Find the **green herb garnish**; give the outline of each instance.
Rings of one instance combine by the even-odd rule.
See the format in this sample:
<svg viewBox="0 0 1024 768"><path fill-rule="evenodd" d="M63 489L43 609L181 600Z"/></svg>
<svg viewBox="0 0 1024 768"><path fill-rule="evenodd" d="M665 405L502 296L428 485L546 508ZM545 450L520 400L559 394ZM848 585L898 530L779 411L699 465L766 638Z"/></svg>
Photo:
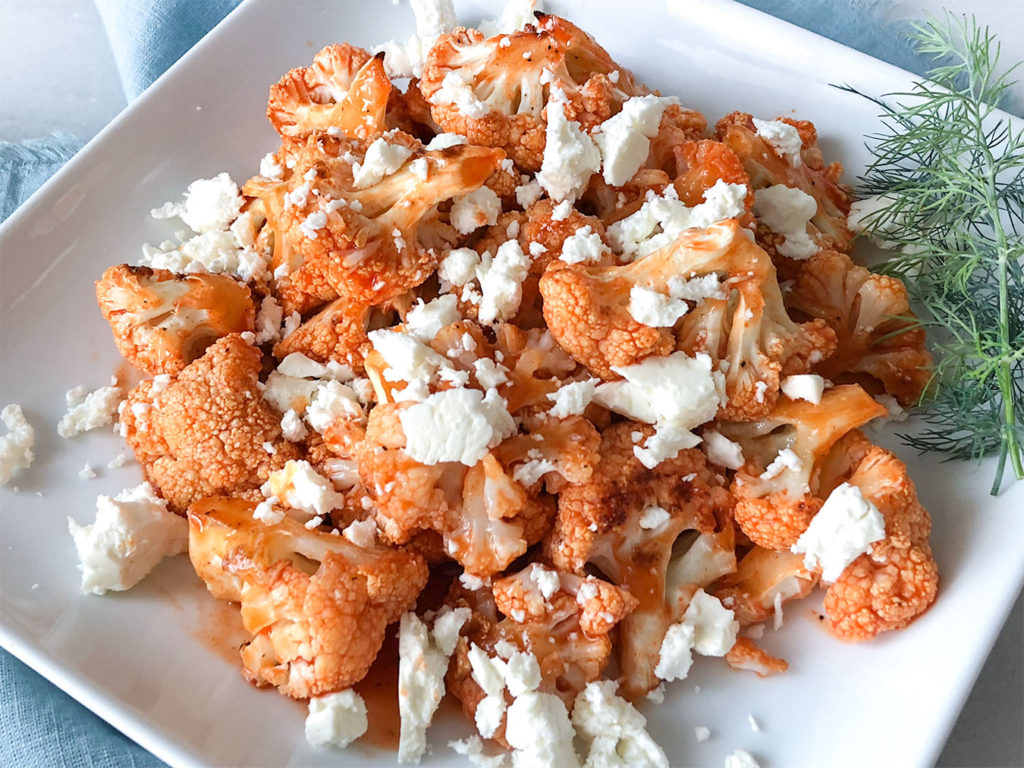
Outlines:
<svg viewBox="0 0 1024 768"><path fill-rule="evenodd" d="M905 280L910 297L924 313L920 321L928 330L937 363L919 412L929 427L918 434L900 436L913 449L943 454L946 459L977 459L997 452L999 459L991 493L999 491L1007 461L1018 479L1024 478L1024 275L1022 271L1024 220L1024 133L996 108L1014 82L1009 78L1017 65L999 73L1000 47L993 34L970 19L948 15L945 20L915 26L916 49L937 59L928 81L916 83L910 92L889 94L882 99L868 97L882 108L883 131L867 137L873 160L862 180L864 194L881 196L879 207L863 219L866 234L894 251L877 269Z"/></svg>

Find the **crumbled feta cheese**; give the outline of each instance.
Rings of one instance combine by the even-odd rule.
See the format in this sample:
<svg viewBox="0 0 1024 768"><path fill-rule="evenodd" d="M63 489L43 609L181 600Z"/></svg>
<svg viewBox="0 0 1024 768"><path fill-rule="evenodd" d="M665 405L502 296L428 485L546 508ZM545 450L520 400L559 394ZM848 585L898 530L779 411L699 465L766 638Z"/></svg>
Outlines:
<svg viewBox="0 0 1024 768"><path fill-rule="evenodd" d="M631 288L628 310L633 319L643 325L657 328L672 327L684 315L689 311L689 307L685 301L673 299L666 295L647 287L638 285Z"/></svg>
<svg viewBox="0 0 1024 768"><path fill-rule="evenodd" d="M319 516L326 517L330 511L344 506L344 497L335 491L329 480L320 475L307 460L289 460L282 469L270 473L267 482L260 488L265 498L277 497L282 504L296 511L305 513L309 517Z"/></svg>
<svg viewBox="0 0 1024 768"><path fill-rule="evenodd" d="M674 275L668 279L668 286L669 296L674 299L686 300L698 302L708 298L715 299L727 299L727 292L722 289L719 277L715 272L700 276L686 279Z"/></svg>
<svg viewBox="0 0 1024 768"><path fill-rule="evenodd" d="M426 731L445 692L444 676L447 671L450 653L445 653L433 642L426 626L414 612L406 612L401 618L399 632L399 679L398 683L400 723L400 738L398 750L398 762L419 762L426 749Z"/></svg>
<svg viewBox="0 0 1024 768"><path fill-rule="evenodd" d="M491 738L500 726L506 711L506 701L502 695L488 695L478 702L474 715L475 724L480 735L485 738Z"/></svg>
<svg viewBox="0 0 1024 768"><path fill-rule="evenodd" d="M34 442L34 430L25 418L21 406L17 404L7 404L0 413L0 418L8 431L0 439L0 486L6 485L16 470L26 469L32 464L34 457L32 449Z"/></svg>
<svg viewBox="0 0 1024 768"><path fill-rule="evenodd" d="M467 572L465 572L459 575L459 582L467 589L474 591L481 589L489 585L490 581L473 575Z"/></svg>
<svg viewBox="0 0 1024 768"><path fill-rule="evenodd" d="M377 527L376 522L372 519L358 520L351 523L342 531L342 536L355 545L365 549L373 548L376 544L377 540Z"/></svg>
<svg viewBox="0 0 1024 768"><path fill-rule="evenodd" d="M594 399L601 405L634 420L655 424L656 432L643 447L635 446L634 453L646 467L651 468L667 458L673 458L681 450L697 445L701 440L689 430L714 418L720 403L716 374L712 371L710 358L702 353L691 359L681 351L665 357L650 357L632 366L614 366L613 370L623 376L624 380L602 384L596 388Z"/></svg>
<svg viewBox="0 0 1024 768"><path fill-rule="evenodd" d="M802 399L816 405L820 404L825 386L824 380L821 376L813 374L788 375L781 383L781 389L784 394L791 399Z"/></svg>
<svg viewBox="0 0 1024 768"><path fill-rule="evenodd" d="M494 389L485 395L477 390L453 389L432 394L423 401L400 411L400 419L406 438L405 453L420 463L431 465L443 462L460 462L467 466L472 466L482 459L488 450L516 431L515 422L509 414L505 403Z"/></svg>
<svg viewBox="0 0 1024 768"><path fill-rule="evenodd" d="M807 260L821 249L807 232L807 225L817 213L817 202L813 197L799 189L779 184L755 191L754 213L756 217L772 231L784 237L784 242L776 247L781 255L797 260Z"/></svg>
<svg viewBox="0 0 1024 768"><path fill-rule="evenodd" d="M282 309L274 297L268 295L262 301L255 319L256 343L261 344L275 342L280 339L283 316Z"/></svg>
<svg viewBox="0 0 1024 768"><path fill-rule="evenodd" d="M639 524L642 529L651 530L657 529L670 519L670 515L663 507L656 505L651 505L644 510L640 519Z"/></svg>
<svg viewBox="0 0 1024 768"><path fill-rule="evenodd" d="M594 232L591 226L587 225L576 230L574 234L564 240L561 253L559 257L562 261L572 264L577 263L594 264L602 260L610 251L598 234Z"/></svg>
<svg viewBox="0 0 1024 768"><path fill-rule="evenodd" d="M237 217L244 201L236 185L227 173L223 172L210 179L197 179L189 185L181 203L168 205L151 213L154 218L167 218L168 214L179 216L193 231L200 233L222 231Z"/></svg>
<svg viewBox="0 0 1024 768"><path fill-rule="evenodd" d="M509 656L505 672L506 684L511 695L516 698L527 692L537 690L542 680L540 667L536 658L532 653L515 650Z"/></svg>
<svg viewBox="0 0 1024 768"><path fill-rule="evenodd" d="M580 768L579 759L573 748L574 731L565 706L559 697L552 694L529 691L516 698L507 711L505 735L508 743L516 751L513 756L513 764L519 768L530 766L547 766L561 768Z"/></svg>
<svg viewBox="0 0 1024 768"><path fill-rule="evenodd" d="M694 629L693 647L696 652L706 656L724 656L735 644L740 624L735 620L734 612L724 607L718 599L706 593L703 589L699 589L693 596L689 605L683 616L683 621Z"/></svg>
<svg viewBox="0 0 1024 768"><path fill-rule="evenodd" d="M308 432L295 410L289 408L282 417L280 425L283 437L289 441L296 442L303 440L307 436Z"/></svg>
<svg viewBox="0 0 1024 768"><path fill-rule="evenodd" d="M483 743L478 735L473 735L465 739L449 741L448 746L458 754L467 758L477 768L503 768L506 764L506 757L504 753L489 755L484 754Z"/></svg>
<svg viewBox="0 0 1024 768"><path fill-rule="evenodd" d="M405 43L394 40L387 41L373 48L375 53L384 52L384 64L387 75L391 78L404 78L421 77L426 56L430 46L429 42L426 46L418 34L412 34Z"/></svg>
<svg viewBox="0 0 1024 768"><path fill-rule="evenodd" d="M478 383L484 390L493 389L508 381L507 368L499 363L496 363L489 358L480 358L474 361L474 372Z"/></svg>
<svg viewBox="0 0 1024 768"><path fill-rule="evenodd" d="M163 558L187 551L188 527L185 518L168 511L165 500L157 496L148 482L123 490L115 497L100 495L96 501L97 512L95 523L82 526L69 517L67 523L79 556L83 593L102 594L107 591L122 591L131 588L150 572Z"/></svg>
<svg viewBox="0 0 1024 768"><path fill-rule="evenodd" d="M429 379L440 370L449 366L448 361L420 340L409 334L397 331L383 329L369 333L369 338L375 350L380 353L388 367L384 374L389 381L402 381L411 382L419 378Z"/></svg>
<svg viewBox="0 0 1024 768"><path fill-rule="evenodd" d="M539 564L535 563L529 568L528 576L538 589L545 600L550 599L560 588L560 579L557 572L548 569Z"/></svg>
<svg viewBox="0 0 1024 768"><path fill-rule="evenodd" d="M410 171L422 181L427 181L429 174L429 163L425 157L419 157L410 164Z"/></svg>
<svg viewBox="0 0 1024 768"><path fill-rule="evenodd" d="M422 39L432 41L441 35L453 31L458 24L457 16L454 7L453 0L409 0L416 22L417 33Z"/></svg>
<svg viewBox="0 0 1024 768"><path fill-rule="evenodd" d="M354 419L363 420L364 413L355 391L350 387L337 381L332 380L319 384L305 413L306 422L317 432L323 434L334 424Z"/></svg>
<svg viewBox="0 0 1024 768"><path fill-rule="evenodd" d="M117 386L105 386L88 393L84 387L76 387L65 394L67 410L57 425L58 434L63 438L70 438L87 431L112 423L124 396L123 391Z"/></svg>
<svg viewBox="0 0 1024 768"><path fill-rule="evenodd" d="M256 520L268 525L275 525L281 522L285 517L285 513L281 510L275 507L279 500L274 496L272 496L257 504L253 511L253 518Z"/></svg>
<svg viewBox="0 0 1024 768"><path fill-rule="evenodd" d="M552 210L551 217L553 221L562 221L567 219L573 210L572 200L567 199L556 204Z"/></svg>
<svg viewBox="0 0 1024 768"><path fill-rule="evenodd" d="M477 97L471 85L466 79L464 74L458 70L451 70L444 77L439 88L428 98L431 104L440 106L451 105L455 107L459 113L468 118L482 118L490 113L490 108Z"/></svg>
<svg viewBox="0 0 1024 768"><path fill-rule="evenodd" d="M721 179L703 193L704 202L691 208L680 201L674 187L669 184L662 196L653 196L644 202L639 210L608 227L607 233L612 245L624 255L635 258L645 256L676 241L685 230L692 228L705 228L717 222L741 216L745 211L746 185L729 184Z"/></svg>
<svg viewBox="0 0 1024 768"><path fill-rule="evenodd" d="M507 663L499 658L490 656L476 644L472 642L467 656L471 666L472 677L487 696L501 697L505 687L505 679Z"/></svg>
<svg viewBox="0 0 1024 768"><path fill-rule="evenodd" d="M531 459L516 466L513 472L513 479L525 488L529 488L544 477L545 475L558 469L557 465L548 459L540 459Z"/></svg>
<svg viewBox="0 0 1024 768"><path fill-rule="evenodd" d="M314 697L309 700L307 717L305 721L305 736L308 743L314 746L323 747L327 746L342 749L365 733L368 727L367 709L364 701L360 695L351 689L318 697Z"/></svg>
<svg viewBox="0 0 1024 768"><path fill-rule="evenodd" d="M879 509L865 497L859 487L843 483L832 491L807 528L790 550L795 554L804 554L804 564L810 570L821 568L823 581L832 582L837 580L845 568L859 556L868 550L871 544L885 538L885 521Z"/></svg>
<svg viewBox="0 0 1024 768"><path fill-rule="evenodd" d="M704 726L697 726L694 728L695 738L698 743L702 743L708 740L711 735L711 730Z"/></svg>
<svg viewBox="0 0 1024 768"><path fill-rule="evenodd" d="M439 133L430 140L430 142L426 145L426 149L430 151L437 151L454 146L465 145L469 140L464 136L454 133Z"/></svg>
<svg viewBox="0 0 1024 768"><path fill-rule="evenodd" d="M757 135L770 145L780 157L788 161L795 167L799 167L801 163L801 156L802 142L798 130L793 126L780 120L765 121L753 117L753 122L755 126Z"/></svg>
<svg viewBox="0 0 1024 768"><path fill-rule="evenodd" d="M542 10L542 3L538 0L510 0L505 3L500 17L493 21L484 21L479 26L479 30L488 38L503 34L508 35L522 30L526 25L533 25L537 23L534 13Z"/></svg>
<svg viewBox="0 0 1024 768"><path fill-rule="evenodd" d="M126 453L120 453L107 463L107 467L111 469L119 468L125 466L130 460Z"/></svg>
<svg viewBox="0 0 1024 768"><path fill-rule="evenodd" d="M601 154L594 142L581 128L579 124L566 118L562 104L557 101L550 101L547 106L546 140L541 169L536 175L536 179L551 198L557 202L575 200L586 187L591 175L600 169Z"/></svg>
<svg viewBox="0 0 1024 768"><path fill-rule="evenodd" d="M742 749L737 749L725 758L724 764L724 768L760 768L759 764L750 753Z"/></svg>
<svg viewBox="0 0 1024 768"><path fill-rule="evenodd" d="M316 211L309 214L299 225L300 232L308 239L316 239L318 236L318 230L323 229L327 223L327 214L323 211Z"/></svg>
<svg viewBox="0 0 1024 768"><path fill-rule="evenodd" d="M765 470L759 477L763 480L770 480L777 477L787 470L797 473L801 472L804 468L802 460L795 452L788 448L785 448L780 450L776 457L772 460Z"/></svg>
<svg viewBox="0 0 1024 768"><path fill-rule="evenodd" d="M354 163L353 168L353 184L359 190L379 183L383 178L396 172L412 154L412 150L403 145L388 143L383 137L377 139L368 147L362 163Z"/></svg>
<svg viewBox="0 0 1024 768"><path fill-rule="evenodd" d="M480 264L480 257L477 252L469 248L458 248L450 251L441 262L438 273L441 280L450 285L460 287L467 284L475 278L477 270Z"/></svg>
<svg viewBox="0 0 1024 768"><path fill-rule="evenodd" d="M582 414L595 395L598 380L592 378L563 384L556 392L547 394L547 398L555 403L548 413L555 418L568 418L569 416Z"/></svg>
<svg viewBox="0 0 1024 768"><path fill-rule="evenodd" d="M297 414L304 414L320 383L282 374L278 369L270 373L263 389L263 397L279 411L284 414L291 410Z"/></svg>
<svg viewBox="0 0 1024 768"><path fill-rule="evenodd" d="M752 714L748 714L748 722L752 731L755 732L760 732L761 729L759 724Z"/></svg>
<svg viewBox="0 0 1024 768"><path fill-rule="evenodd" d="M572 721L578 737L589 745L586 765L595 768L610 768L614 766L631 766L647 768L668 768L669 762L664 751L646 731L646 719L631 703L616 695L617 681L602 680L589 683L577 696L572 713Z"/></svg>
<svg viewBox="0 0 1024 768"><path fill-rule="evenodd" d="M593 135L603 159L603 179L611 186L622 186L634 176L648 156L650 141L657 133L662 114L667 105L677 100L651 95L631 97L624 103L620 112L602 123L599 131Z"/></svg>
<svg viewBox="0 0 1024 768"><path fill-rule="evenodd" d="M87 462L78 472L78 476L82 479L93 479L97 477L97 474L92 464Z"/></svg>
<svg viewBox="0 0 1024 768"><path fill-rule="evenodd" d="M533 179L525 183L520 185L515 188L515 195L517 203L525 210L529 208L539 200L544 193L544 190L537 179Z"/></svg>
<svg viewBox="0 0 1024 768"><path fill-rule="evenodd" d="M259 175L270 180L279 181L283 178L284 169L281 165L277 163L274 153L268 153L261 159L259 171Z"/></svg>
<svg viewBox="0 0 1024 768"><path fill-rule="evenodd" d="M716 430L706 430L702 435L707 459L712 463L730 469L739 469L745 462L741 445L727 438Z"/></svg>
<svg viewBox="0 0 1024 768"><path fill-rule="evenodd" d="M450 656L454 651L459 639L461 628L472 615L471 609L464 607L453 609L449 606L443 606L434 619L432 630L433 641L446 656Z"/></svg>
<svg viewBox="0 0 1024 768"><path fill-rule="evenodd" d="M667 630L662 641L658 662L655 669L655 674L658 679L669 681L683 679L687 676L692 664L692 655L695 627L684 622L680 622L671 625Z"/></svg>
<svg viewBox="0 0 1024 768"><path fill-rule="evenodd" d="M496 193L488 187L483 186L472 192L457 198L453 204L450 213L450 221L453 227L461 234L468 234L483 226L491 226L495 224L501 211L501 202Z"/></svg>
<svg viewBox="0 0 1024 768"><path fill-rule="evenodd" d="M509 240L499 246L493 258L487 252L482 256L480 266L477 271L480 287L481 297L478 315L480 323L510 320L518 310L522 296L522 283L529 271L530 259L524 254L517 240Z"/></svg>

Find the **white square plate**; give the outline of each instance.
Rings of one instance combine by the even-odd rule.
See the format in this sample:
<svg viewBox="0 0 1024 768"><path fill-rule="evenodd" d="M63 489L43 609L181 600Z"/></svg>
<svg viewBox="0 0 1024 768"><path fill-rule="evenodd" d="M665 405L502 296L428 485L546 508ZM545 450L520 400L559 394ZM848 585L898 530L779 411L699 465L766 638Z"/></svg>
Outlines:
<svg viewBox="0 0 1024 768"><path fill-rule="evenodd" d="M160 241L169 231L147 217L150 208L177 197L190 180L226 170L239 182L256 172L259 158L277 142L263 115L268 86L290 67L306 65L322 44L346 40L366 46L412 32L410 9L380 0L248 0L96 138L0 229L0 401L22 403L37 432L37 463L14 481L21 491L0 490L0 643L133 738L173 765L394 765L394 755L358 744L343 754L310 748L302 736L303 708L271 692L253 690L208 639L221 613L182 557L166 563L131 592L101 598L82 595L66 516L92 520L96 493L113 493L140 480L136 464L83 481L76 474L86 460L102 467L124 448L119 438L103 430L65 442L55 435L65 390L77 385L103 386L120 363L110 334L94 303L93 282L108 264L137 260L140 243ZM810 601L790 610L783 630L764 637L767 649L790 660L790 672L767 680L728 671L720 660L703 659L686 682L671 686L665 705L647 710L652 732L675 764L720 765L725 754L744 746L769 765L806 766L923 765L933 761L1024 579L1024 483L993 499L987 493L992 467L937 463L900 450L935 521L933 543L943 583L937 605L907 630L864 645L843 645L820 630ZM877 127L873 105L829 86L844 81L875 94L907 88L909 74L790 25L723 0L632 0L627 4L556 0L548 4L585 28L643 80L715 119L737 108L767 117L794 114L815 121L826 157L843 161L852 178L866 160L862 136ZM448 714L433 726L430 766L457 762L444 743L471 730L466 721ZM494 16L498 3L460 2L465 21ZM710 727L712 739L698 745L692 735L696 724ZM748 712L760 722L762 732L750 731Z"/></svg>

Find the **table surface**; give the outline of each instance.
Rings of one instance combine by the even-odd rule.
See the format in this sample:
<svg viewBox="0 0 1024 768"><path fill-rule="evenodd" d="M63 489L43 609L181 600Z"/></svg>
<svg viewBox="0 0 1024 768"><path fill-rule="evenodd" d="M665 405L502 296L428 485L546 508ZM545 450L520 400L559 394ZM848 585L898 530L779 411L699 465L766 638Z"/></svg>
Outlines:
<svg viewBox="0 0 1024 768"><path fill-rule="evenodd" d="M84 141L92 137L125 106L125 98L102 24L91 0L0 0L0 141L42 137L55 130L74 134ZM1024 766L1024 598L1019 598L960 716L938 763L942 766ZM893 18L920 19L945 9L974 13L980 21L998 31L1007 61L1024 60L1024 16L1020 0L893 0L889 11ZM1024 103L1024 83L1017 86L1018 103Z"/></svg>

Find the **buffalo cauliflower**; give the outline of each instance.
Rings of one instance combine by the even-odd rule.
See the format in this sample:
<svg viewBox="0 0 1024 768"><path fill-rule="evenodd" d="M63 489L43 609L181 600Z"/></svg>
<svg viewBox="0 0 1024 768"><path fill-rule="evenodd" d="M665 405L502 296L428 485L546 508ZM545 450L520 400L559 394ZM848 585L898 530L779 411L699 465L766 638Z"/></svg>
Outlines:
<svg viewBox="0 0 1024 768"><path fill-rule="evenodd" d="M208 346L224 335L254 330L255 314L249 289L229 276L209 274L176 275L166 270L118 265L108 268L96 285L97 300L103 315L111 327L118 350L132 364L149 374L176 374L205 352Z"/></svg>
<svg viewBox="0 0 1024 768"><path fill-rule="evenodd" d="M211 497L196 502L189 509L189 556L197 573L216 598L240 603L243 623L253 639L240 648L246 678L257 685L274 685L284 694L297 698L320 696L349 688L366 674L384 640L385 629L414 604L427 579L427 566L418 555L382 546L359 547L344 537L311 530L286 516L273 525L253 519L254 504L237 498Z"/></svg>

